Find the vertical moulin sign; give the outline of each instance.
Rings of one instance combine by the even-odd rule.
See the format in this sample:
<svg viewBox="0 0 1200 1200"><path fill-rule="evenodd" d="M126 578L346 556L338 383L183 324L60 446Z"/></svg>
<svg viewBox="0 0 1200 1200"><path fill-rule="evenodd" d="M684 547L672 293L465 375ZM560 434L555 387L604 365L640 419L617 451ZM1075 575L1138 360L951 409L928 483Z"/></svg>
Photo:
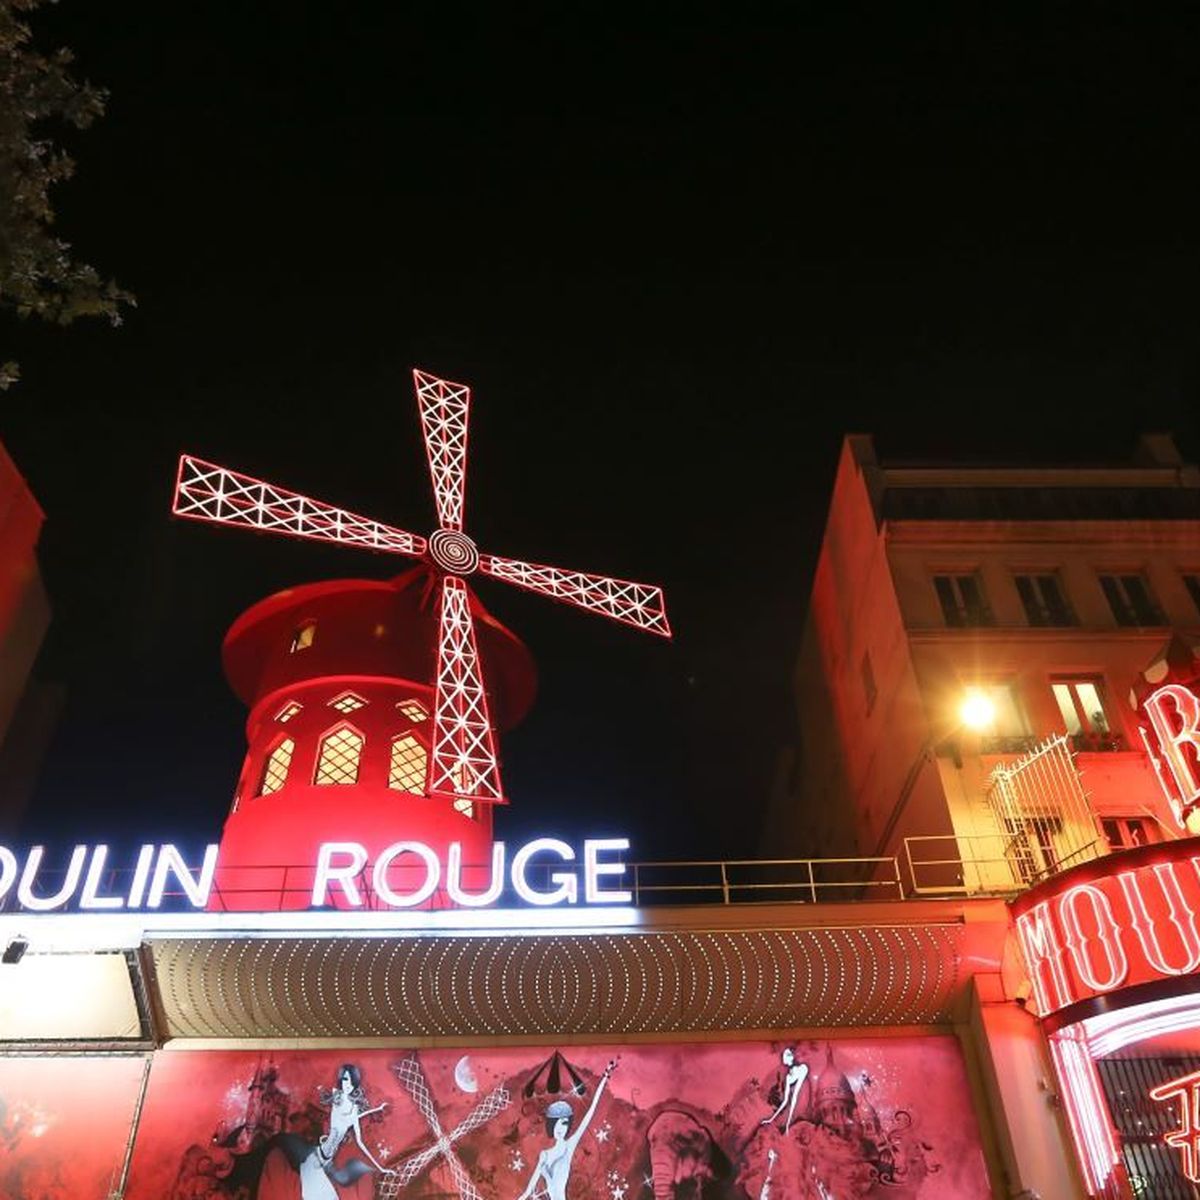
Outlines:
<svg viewBox="0 0 1200 1200"><path fill-rule="evenodd" d="M1139 714L1139 732L1160 785L1180 828L1200 834L1200 655L1198 647L1180 634L1174 634L1136 682L1130 696L1130 703Z"/></svg>
<svg viewBox="0 0 1200 1200"><path fill-rule="evenodd" d="M413 371L438 524L428 537L416 535L186 455L180 461L173 510L177 516L420 559L424 567L387 585L344 580L340 605L335 584L299 589L256 606L231 631L226 643L226 671L252 707L249 725L251 750L221 847L225 886L218 885L218 903L238 908L297 906L311 878L282 869L314 861L313 845L352 838L380 850L377 837L359 836L356 822L385 827L387 844L407 835L437 847L459 840L478 863L488 861L492 805L505 803L496 747L494 705L516 690L528 705L533 667L511 646L516 640L485 612L466 579L476 572L662 636L671 636L660 587L480 553L463 528L470 402L469 387ZM386 598L359 603L368 592L389 588L408 597L400 628ZM431 719L401 730L394 714L414 700ZM432 804L396 806L397 781ZM243 871L244 896L228 871ZM381 755L396 745L390 770ZM474 822L474 841L462 822ZM500 660L499 686L491 671ZM343 785L331 797L327 784Z"/></svg>

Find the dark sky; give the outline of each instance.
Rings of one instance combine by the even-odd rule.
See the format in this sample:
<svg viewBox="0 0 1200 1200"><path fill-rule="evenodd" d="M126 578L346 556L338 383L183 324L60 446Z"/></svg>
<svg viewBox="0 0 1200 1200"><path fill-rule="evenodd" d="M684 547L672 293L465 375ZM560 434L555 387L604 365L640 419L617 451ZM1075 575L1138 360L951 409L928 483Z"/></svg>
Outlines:
<svg viewBox="0 0 1200 1200"><path fill-rule="evenodd" d="M1174 428L1187 455L1199 458L1196 30L1152 6L1057 6L1018 19L999 6L562 4L554 12L523 4L96 3L68 0L35 15L41 45L71 44L81 73L111 90L108 116L71 144L80 169L58 196L62 234L140 299L124 327L2 325L25 376L0 409L0 432L48 513L41 557L56 616L37 674L66 685L68 699L24 833L60 841L112 834L202 839L220 828L241 759L243 712L219 674L220 636L242 608L284 585L338 575L389 575L404 562L172 521L168 511L175 458L182 449L422 533L433 521L409 373L414 364L475 387L467 527L484 550L664 584L677 637L672 645L483 580L483 601L528 641L541 667L541 698L525 725L505 740L506 830L629 831L639 857L757 854L759 815L790 719L788 680L842 433L873 430L886 457L1069 461L1127 457L1138 429Z"/></svg>

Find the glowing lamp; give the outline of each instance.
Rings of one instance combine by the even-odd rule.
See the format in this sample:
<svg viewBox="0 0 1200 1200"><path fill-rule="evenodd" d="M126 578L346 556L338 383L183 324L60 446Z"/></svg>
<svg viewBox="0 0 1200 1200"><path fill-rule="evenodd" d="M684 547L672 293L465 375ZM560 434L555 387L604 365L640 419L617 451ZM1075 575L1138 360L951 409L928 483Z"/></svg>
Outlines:
<svg viewBox="0 0 1200 1200"><path fill-rule="evenodd" d="M959 716L962 723L966 728L979 731L989 728L994 722L996 715L995 705L989 697L980 691L974 690L967 693L959 707Z"/></svg>

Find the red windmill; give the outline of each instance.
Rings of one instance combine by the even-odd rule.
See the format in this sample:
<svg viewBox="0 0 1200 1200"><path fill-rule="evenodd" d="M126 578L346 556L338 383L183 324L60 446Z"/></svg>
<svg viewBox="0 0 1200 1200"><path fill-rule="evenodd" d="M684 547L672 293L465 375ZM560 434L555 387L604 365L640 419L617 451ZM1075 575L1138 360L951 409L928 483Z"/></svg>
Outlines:
<svg viewBox="0 0 1200 1200"><path fill-rule="evenodd" d="M481 553L463 529L470 388L415 370L414 377L439 526L427 539L186 455L181 457L172 512L181 517L303 538L340 543L422 560L425 566L386 585L352 580L354 610L374 604L374 592L390 586L390 594L427 595L420 582L437 587L437 632L426 622L410 623L408 642L437 640L432 682L433 716L428 768L417 794L449 802L440 808L461 817L487 812L486 841L490 841L490 806L504 801L483 662L492 652L477 641L476 618L485 621L486 641L497 642L497 631L509 640L499 655L510 682L522 669L512 666L514 637L485 612L466 580L477 572L665 637L671 636L661 588ZM279 681L295 682L295 674L271 669L259 630L278 615L280 596L253 607L234 626L225 642L226 669L236 687L252 703L252 719L263 703L280 701ZM261 848L262 827L240 837L239 865L281 863L279 840ZM323 677L360 678L363 657L346 637L341 639L353 664L323 665ZM524 694L508 703L510 724L518 718L532 693L532 670L525 668L530 681L507 688ZM333 585L317 585L281 596L303 593L303 603L326 603ZM422 661L432 646L405 646L407 664ZM221 857L226 864L231 825L227 822ZM284 612L285 621L302 611L299 599ZM260 767L269 771L272 760L265 749ZM304 642L305 632L302 626L289 635ZM402 673L415 680L419 669L409 666ZM359 782L356 773L335 782ZM429 821L420 829L428 842ZM288 720L286 705L276 720Z"/></svg>

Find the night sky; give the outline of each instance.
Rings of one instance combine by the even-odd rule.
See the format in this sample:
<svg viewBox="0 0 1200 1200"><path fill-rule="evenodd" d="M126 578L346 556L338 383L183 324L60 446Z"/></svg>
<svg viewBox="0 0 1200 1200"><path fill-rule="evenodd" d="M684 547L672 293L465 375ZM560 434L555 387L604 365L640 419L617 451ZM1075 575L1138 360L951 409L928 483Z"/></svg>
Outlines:
<svg viewBox="0 0 1200 1200"><path fill-rule="evenodd" d="M63 3L33 15L41 46L72 45L79 73L110 89L108 116L70 144L79 175L57 191L61 230L80 254L138 295L126 325L46 329L4 318L3 338L25 377L0 403L0 433L48 514L40 553L55 618L36 671L68 696L22 838L205 840L219 832L241 761L243 710L220 676L219 640L241 609L283 586L335 576L390 576L407 561L174 521L168 513L176 457L182 449L422 534L434 524L410 371L415 365L474 387L466 528L485 551L664 584L676 639L671 644L482 579L484 604L526 639L541 667L540 701L504 744L505 834L629 832L638 858L766 854L757 834L778 750L791 729L789 681L841 436L872 430L885 458L1050 461L1125 460L1140 429L1174 429L1186 456L1200 459L1200 224L1197 219L1196 31L1153 6L1088 6L1086 25L1055 4L1017 24L997 6L566 4L547 12L525 4Z"/></svg>

